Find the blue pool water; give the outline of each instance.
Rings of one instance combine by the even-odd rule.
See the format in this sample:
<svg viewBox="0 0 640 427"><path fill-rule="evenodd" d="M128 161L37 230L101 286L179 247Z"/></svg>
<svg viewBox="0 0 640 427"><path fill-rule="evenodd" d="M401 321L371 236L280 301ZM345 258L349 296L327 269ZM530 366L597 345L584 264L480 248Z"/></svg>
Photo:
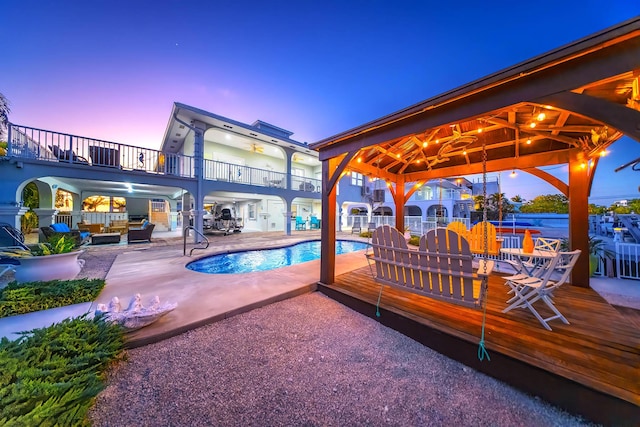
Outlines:
<svg viewBox="0 0 640 427"><path fill-rule="evenodd" d="M270 270L314 260L320 258L321 241L317 240L303 242L290 246L275 249L255 250L221 254L201 259L188 264L187 268L194 271L211 274L231 274ZM343 240L336 240L336 254L342 254L365 249L367 248L367 243Z"/></svg>

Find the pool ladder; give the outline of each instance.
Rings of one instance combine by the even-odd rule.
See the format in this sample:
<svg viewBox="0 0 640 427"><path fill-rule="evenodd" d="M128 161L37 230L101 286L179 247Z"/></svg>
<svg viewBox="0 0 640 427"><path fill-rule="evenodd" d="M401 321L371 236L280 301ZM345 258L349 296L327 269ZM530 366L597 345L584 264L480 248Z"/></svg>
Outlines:
<svg viewBox="0 0 640 427"><path fill-rule="evenodd" d="M188 231L193 230L196 234L196 235L200 236L203 240L198 243L205 243L205 246L196 246L190 249L189 256L191 256L194 250L205 249L209 248L209 241L207 237L192 226L187 226L183 231L183 256L186 256L186 251Z"/></svg>

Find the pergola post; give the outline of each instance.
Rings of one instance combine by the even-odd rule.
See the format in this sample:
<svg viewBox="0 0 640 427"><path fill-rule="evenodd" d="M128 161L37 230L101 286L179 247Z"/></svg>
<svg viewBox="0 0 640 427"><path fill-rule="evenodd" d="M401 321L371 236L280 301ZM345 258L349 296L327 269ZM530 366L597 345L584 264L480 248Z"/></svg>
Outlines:
<svg viewBox="0 0 640 427"><path fill-rule="evenodd" d="M399 179L396 181L395 192L396 193L392 193L394 200L396 216L395 221L395 228L403 233L405 228L404 221L405 191L405 184L404 179Z"/></svg>
<svg viewBox="0 0 640 427"><path fill-rule="evenodd" d="M337 169L338 159L334 158L322 161L322 211L321 234L321 259L320 282L327 285L334 283L335 275L335 244L336 238L335 234L336 216L336 188L333 184L337 181L331 179L333 174L341 173Z"/></svg>
<svg viewBox="0 0 640 427"><path fill-rule="evenodd" d="M568 196L569 202L569 241L571 245L571 250L580 249L582 252L575 266L572 271L571 280L572 285L583 287L589 287L589 254L588 215L589 175L589 162L582 150L571 150L569 164L569 192Z"/></svg>

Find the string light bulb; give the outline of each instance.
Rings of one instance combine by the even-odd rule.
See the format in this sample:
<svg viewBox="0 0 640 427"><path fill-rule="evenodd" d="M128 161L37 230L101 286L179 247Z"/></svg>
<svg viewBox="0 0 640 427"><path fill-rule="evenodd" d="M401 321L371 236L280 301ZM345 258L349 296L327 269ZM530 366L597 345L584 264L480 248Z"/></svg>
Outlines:
<svg viewBox="0 0 640 427"><path fill-rule="evenodd" d="M534 128L536 127L536 123L535 122L531 122L529 126L530 128Z"/></svg>
<svg viewBox="0 0 640 427"><path fill-rule="evenodd" d="M540 112L537 116L537 120L539 121L543 121L546 117L546 114L544 112Z"/></svg>
<svg viewBox="0 0 640 427"><path fill-rule="evenodd" d="M517 175L515 171L516 170L512 170L512 171L509 176L512 178L515 178Z"/></svg>
<svg viewBox="0 0 640 427"><path fill-rule="evenodd" d="M357 160L358 163L361 163L362 162L362 158L360 157L358 157Z"/></svg>
<svg viewBox="0 0 640 427"><path fill-rule="evenodd" d="M531 138L528 138L526 142L526 144L530 145L532 141L531 142Z"/></svg>
<svg viewBox="0 0 640 427"><path fill-rule="evenodd" d="M429 146L428 145L428 142L424 141L426 142L423 142L422 146L425 147Z"/></svg>

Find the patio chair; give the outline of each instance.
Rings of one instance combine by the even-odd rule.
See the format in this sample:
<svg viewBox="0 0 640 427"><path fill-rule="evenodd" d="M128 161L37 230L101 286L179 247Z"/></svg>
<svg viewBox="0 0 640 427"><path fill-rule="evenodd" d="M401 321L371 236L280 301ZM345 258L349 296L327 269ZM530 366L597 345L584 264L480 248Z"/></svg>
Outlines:
<svg viewBox="0 0 640 427"><path fill-rule="evenodd" d="M514 270L516 274L504 278L510 280L524 278L529 275L522 271L524 266L529 270L534 269L539 260L531 257L529 260L521 262L511 259L505 259L504 262L510 265ZM561 239L553 239L541 237L537 237L535 242L534 249L535 250L556 252L560 251ZM538 269L538 276L542 273L542 269Z"/></svg>
<svg viewBox="0 0 640 427"><path fill-rule="evenodd" d="M89 164L88 160L83 157L76 155L73 150L63 150L56 146L48 145L49 148L55 157L62 161L84 164Z"/></svg>
<svg viewBox="0 0 640 427"><path fill-rule="evenodd" d="M81 222L77 223L78 229L79 231L83 231L88 232L91 234L95 234L102 233L103 228L103 224L97 223L92 224L88 223Z"/></svg>
<svg viewBox="0 0 640 427"><path fill-rule="evenodd" d="M155 224L147 222L146 221L140 229L129 229L128 231L127 238L128 242L141 241L146 241L151 242L151 237Z"/></svg>
<svg viewBox="0 0 640 427"><path fill-rule="evenodd" d="M320 229L320 221L317 217L313 216L311 216L310 219L310 229Z"/></svg>
<svg viewBox="0 0 640 427"><path fill-rule="evenodd" d="M502 311L506 313L516 308L528 308L533 314L547 330L552 330L548 322L555 319L559 319L566 324L570 323L557 308L552 299L554 291L562 285L567 282L581 252L579 249L571 252L559 252L557 256L551 261L545 273L542 277L532 277L516 280L511 280L506 283L512 288L515 295L511 304ZM533 305L541 299L555 315L545 318L542 317ZM553 274L557 272L561 274L556 280Z"/></svg>
<svg viewBox="0 0 640 427"><path fill-rule="evenodd" d="M359 217L355 217L353 220L353 222L351 230L351 234L353 234L355 232L360 233L361 231L361 220Z"/></svg>
<svg viewBox="0 0 640 427"><path fill-rule="evenodd" d="M306 221L303 220L301 216L296 216L295 230L306 230Z"/></svg>

